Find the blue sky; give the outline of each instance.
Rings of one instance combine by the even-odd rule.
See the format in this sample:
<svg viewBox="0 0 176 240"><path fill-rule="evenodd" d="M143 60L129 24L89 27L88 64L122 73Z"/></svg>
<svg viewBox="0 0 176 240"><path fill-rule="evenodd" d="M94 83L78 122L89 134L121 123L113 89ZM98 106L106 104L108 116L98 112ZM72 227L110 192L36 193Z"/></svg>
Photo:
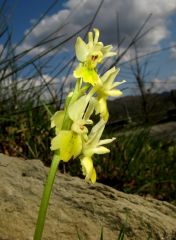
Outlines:
<svg viewBox="0 0 176 240"><path fill-rule="evenodd" d="M47 0L32 0L28 1L22 0L8 0L8 4L7 5L11 12L12 12L11 17L11 25L12 23L14 37L14 41L16 41L20 40L26 30L27 29L31 27L31 20L34 19L38 19L48 8L53 2L53 5L55 1ZM66 0L58 0L58 1L50 11L49 10L48 16L50 16L61 9L65 1ZM0 2L2 5L2 0Z"/></svg>
<svg viewBox="0 0 176 240"><path fill-rule="evenodd" d="M153 28L150 32L137 43L138 55L143 55L167 47L173 46L176 42L176 0L109 0L105 0L98 14L93 26L98 27L101 32L101 40L107 44L112 44L116 49L117 43L117 17L118 15L120 30L120 39L125 39L120 46L120 53L126 48L131 39L150 13L152 13L151 17L144 28L144 32L151 27ZM53 8L47 15L43 21L39 24L20 47L18 51L26 50L32 46L44 36L56 29L63 24L67 23L66 27L58 33L67 37L78 30L91 19L101 0L70 0L66 1L62 0L58 1ZM11 12L11 25L13 32L13 40L15 45L20 40L32 25L46 10L55 1L47 0L32 0L28 1L22 0L8 0L8 8ZM148 71L146 71L151 73L146 77L146 82L150 82L154 83L152 91L167 91L176 88L176 48L172 48L168 51L161 52L151 57L148 66ZM121 74L118 78L124 78L128 81L126 85L129 93L137 92L134 78L130 70L133 63L123 65L122 63L134 58L134 50L132 47L123 58L119 64L121 68ZM60 60L64 57L67 59L71 56L70 52L74 47L74 41L72 41L60 50ZM46 44L42 49L38 48L34 54L42 51L52 46ZM56 65L56 60L52 59L52 64ZM144 63L147 58L144 58L140 63ZM49 79L50 73L45 72ZM151 87L148 84L147 88Z"/></svg>

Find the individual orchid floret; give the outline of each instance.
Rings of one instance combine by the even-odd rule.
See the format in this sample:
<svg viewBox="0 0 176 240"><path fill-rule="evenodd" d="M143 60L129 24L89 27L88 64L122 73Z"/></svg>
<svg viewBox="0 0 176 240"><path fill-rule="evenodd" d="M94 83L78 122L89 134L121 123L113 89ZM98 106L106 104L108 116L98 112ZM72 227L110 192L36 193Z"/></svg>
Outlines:
<svg viewBox="0 0 176 240"><path fill-rule="evenodd" d="M104 97L110 97L108 96L114 97L118 97L122 95L124 93L118 89L115 88L127 81L124 80L119 82L114 82L114 81L120 70L118 67L117 69L114 67L112 68L106 72L105 73L101 78L101 81L97 82L99 83L95 85L96 91L97 91L99 96Z"/></svg>
<svg viewBox="0 0 176 240"><path fill-rule="evenodd" d="M95 28L94 31L95 36L93 36L93 32L89 32L88 35L88 43L86 44L82 38L78 37L75 46L75 50L77 59L81 62L75 70L73 74L75 78L82 78L84 82L87 82L93 85L98 81L99 77L97 73L95 67L96 69L97 64L101 63L105 58L110 57L116 55L116 53L115 52L111 52L112 46L110 45L104 46L103 43L98 41L99 37L99 30Z"/></svg>
<svg viewBox="0 0 176 240"><path fill-rule="evenodd" d="M115 140L115 138L110 139L100 140L101 137L104 129L105 127L106 122L102 119L100 119L100 120L91 130L90 134L88 135L88 139L83 145L83 149L82 151L85 156L89 156L90 157L95 154L102 154L109 153L109 149L103 146L105 144L107 144Z"/></svg>
<svg viewBox="0 0 176 240"><path fill-rule="evenodd" d="M90 96L84 95L68 107L68 115L71 121L71 124L70 129L66 130L62 130L62 127L64 119L65 111L57 111L51 119L51 127L55 127L56 136L52 139L51 144L51 150L59 151L60 153L60 157L64 162L69 161L72 157L75 158L80 154L82 150L83 140L86 140L87 138L88 129L85 125L94 123L89 119L91 115L94 110L94 107L90 100Z"/></svg>
<svg viewBox="0 0 176 240"><path fill-rule="evenodd" d="M116 53L115 52L111 52L112 47L111 45L105 46L104 47L103 43L98 41L99 39L99 30L95 28L93 28L95 36L93 38L93 32L89 32L88 35L88 41L87 45L81 37L79 37L77 38L75 46L75 50L77 59L82 63L87 62L89 63L89 67L91 68L95 68L98 63L101 63L104 58L109 57L116 55Z"/></svg>
<svg viewBox="0 0 176 240"><path fill-rule="evenodd" d="M120 82L114 82L114 81L120 70L119 68L117 69L114 67L113 67L104 74L100 79L102 81L98 81L96 85L94 86L95 90L97 93L98 97L97 112L101 114L105 121L107 121L109 116L107 105L107 98L110 97L118 97L122 95L124 93L118 89L115 88L126 81L124 80Z"/></svg>
<svg viewBox="0 0 176 240"><path fill-rule="evenodd" d="M91 100L89 95L85 95L81 97L76 101L72 104L70 106L68 109L68 113L70 118L73 122L71 127L72 131L76 132L78 134L83 134L83 137L87 137L84 135L88 133L88 130L86 126L85 125L93 124L93 122L90 118L90 117L94 110L94 106L95 105L91 104Z"/></svg>
<svg viewBox="0 0 176 240"><path fill-rule="evenodd" d="M70 160L71 158L75 158L80 155L80 154L82 150L82 140L80 135L73 132L74 131L68 130L62 130L52 139L51 144L51 150L53 150L59 152L60 158L62 160L66 162Z"/></svg>
<svg viewBox="0 0 176 240"><path fill-rule="evenodd" d="M103 154L108 153L111 151L110 150L102 145L110 143L115 140L115 138L109 139L100 140L102 134L106 123L102 118L92 129L89 135L88 134L88 139L87 141L83 143L83 147L82 152L83 154L80 158L83 171L83 173L85 176L85 180L87 181L91 180L91 181L93 184L96 180L96 172L94 168L93 163L92 156L95 154Z"/></svg>

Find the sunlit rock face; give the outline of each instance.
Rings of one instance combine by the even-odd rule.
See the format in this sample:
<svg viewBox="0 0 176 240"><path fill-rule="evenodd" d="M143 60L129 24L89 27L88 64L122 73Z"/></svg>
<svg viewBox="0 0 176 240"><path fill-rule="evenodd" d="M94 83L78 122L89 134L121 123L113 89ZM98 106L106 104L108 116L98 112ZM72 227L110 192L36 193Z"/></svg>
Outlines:
<svg viewBox="0 0 176 240"><path fill-rule="evenodd" d="M90 240L100 240L101 226L103 226L104 240L116 240L122 226L126 223L125 232L125 239L145 239L159 239L170 240L176 238L176 207L166 202L162 202L152 199L145 199L140 196L122 193L111 188L97 183L93 185L89 185L83 180L58 173L56 179L51 197L43 236L43 240L74 240L78 239L78 232L81 239ZM42 192L48 169L44 166L40 160L25 160L18 158L10 157L0 154L0 239L7 240L32 240Z"/></svg>

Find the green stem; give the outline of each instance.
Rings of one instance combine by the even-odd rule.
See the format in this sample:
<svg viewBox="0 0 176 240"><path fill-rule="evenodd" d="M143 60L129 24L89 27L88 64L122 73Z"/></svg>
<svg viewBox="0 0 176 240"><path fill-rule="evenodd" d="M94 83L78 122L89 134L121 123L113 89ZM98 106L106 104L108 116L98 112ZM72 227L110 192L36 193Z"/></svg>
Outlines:
<svg viewBox="0 0 176 240"><path fill-rule="evenodd" d="M33 240L41 240L44 226L47 210L50 197L52 188L53 186L54 181L57 171L60 160L59 155L55 154L53 158L52 162L48 175L47 181L43 191L43 194L40 206L38 217L37 221L36 226L35 232Z"/></svg>

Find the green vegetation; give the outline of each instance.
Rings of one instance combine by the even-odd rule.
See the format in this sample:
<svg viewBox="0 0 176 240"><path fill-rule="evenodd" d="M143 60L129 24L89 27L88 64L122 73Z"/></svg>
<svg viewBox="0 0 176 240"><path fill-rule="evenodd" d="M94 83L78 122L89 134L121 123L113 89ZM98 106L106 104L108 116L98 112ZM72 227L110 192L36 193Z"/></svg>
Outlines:
<svg viewBox="0 0 176 240"><path fill-rule="evenodd" d="M119 233L117 239L113 239L116 240L123 240L125 236L126 226L127 223L126 223L122 225ZM101 228L100 236L100 240L103 240L104 238L103 225ZM82 240L80 236L77 228L76 228L78 239L78 240Z"/></svg>
<svg viewBox="0 0 176 240"><path fill-rule="evenodd" d="M134 130L113 133L116 137L116 141L111 144L111 153L104 156L98 156L94 159L98 177L98 181L113 187L119 190L129 193L136 193L142 195L150 195L158 199L174 202L176 198L176 163L175 159L176 153L176 144L174 140L164 139L156 139L149 134L149 128L135 128ZM8 117L1 117L0 142L0 151L6 154L30 159L35 158L41 159L48 167L52 158L50 150L50 141L53 134L50 128L50 118L49 114L44 106L32 109L29 105L28 110L10 117L10 112ZM78 175L82 177L79 160L72 160L67 164L61 163L60 170L63 172L68 172L72 175ZM112 136L109 129L105 137L109 137Z"/></svg>
<svg viewBox="0 0 176 240"><path fill-rule="evenodd" d="M119 133L116 133L117 140L111 144L111 151L109 155L101 156L95 160L96 164L97 174L99 178L98 181L113 187L127 193L134 193L146 196L151 196L158 199L175 203L176 195L176 164L175 160L176 152L176 144L174 140L162 139L160 140L156 139L149 134L149 128L137 128L132 130ZM79 166L72 162L72 165L68 167L68 171L75 176ZM111 135L109 132L107 135Z"/></svg>
<svg viewBox="0 0 176 240"><path fill-rule="evenodd" d="M143 195L150 195L160 200L173 201L176 199L176 164L175 160L176 152L176 145L174 141L165 139L157 140L149 135L149 129L139 129L139 128L129 132L125 132L121 134L117 134L117 141L112 146L111 152L109 156L107 156L108 161L103 158L103 164L101 164L101 159L98 159L97 164L101 165L101 171L104 176L99 180L118 189L128 193L135 193Z"/></svg>

